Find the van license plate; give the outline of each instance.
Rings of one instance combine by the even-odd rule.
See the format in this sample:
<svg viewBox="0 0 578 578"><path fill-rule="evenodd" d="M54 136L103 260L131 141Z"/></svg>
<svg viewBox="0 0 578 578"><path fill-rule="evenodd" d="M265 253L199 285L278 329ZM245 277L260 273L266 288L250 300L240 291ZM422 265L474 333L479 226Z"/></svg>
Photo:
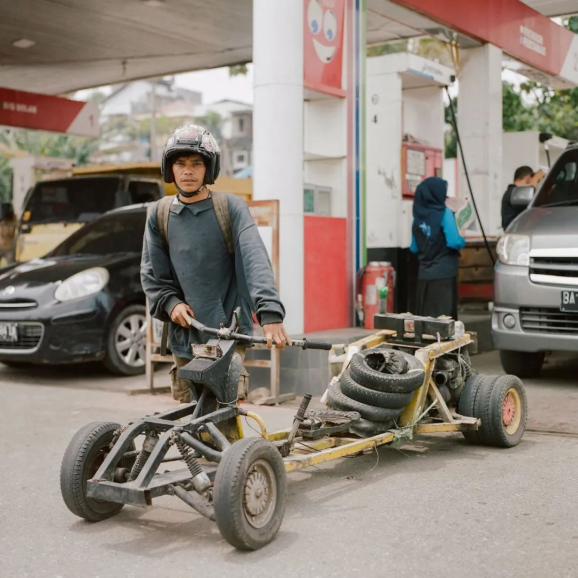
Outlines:
<svg viewBox="0 0 578 578"><path fill-rule="evenodd" d="M565 311L578 312L578 291L572 290L561 290L561 305L560 307L561 311Z"/></svg>
<svg viewBox="0 0 578 578"><path fill-rule="evenodd" d="M17 323L4 322L0 322L0 343L15 343L18 339Z"/></svg>

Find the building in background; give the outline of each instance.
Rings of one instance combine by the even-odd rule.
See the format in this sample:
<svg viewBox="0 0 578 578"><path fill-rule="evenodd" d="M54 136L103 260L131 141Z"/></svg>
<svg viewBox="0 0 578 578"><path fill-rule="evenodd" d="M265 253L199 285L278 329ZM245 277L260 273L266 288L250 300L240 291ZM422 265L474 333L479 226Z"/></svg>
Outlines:
<svg viewBox="0 0 578 578"><path fill-rule="evenodd" d="M194 122L205 126L215 134L222 146L222 160L221 171L223 176L232 176L250 166L252 158L252 106L236 100L223 100L208 104L202 104L202 93L176 86L173 76L161 79L143 80L118 85L103 101L101 107L102 134L97 152L92 155L91 161L95 163L127 163L159 160L167 137L179 126L188 122Z"/></svg>

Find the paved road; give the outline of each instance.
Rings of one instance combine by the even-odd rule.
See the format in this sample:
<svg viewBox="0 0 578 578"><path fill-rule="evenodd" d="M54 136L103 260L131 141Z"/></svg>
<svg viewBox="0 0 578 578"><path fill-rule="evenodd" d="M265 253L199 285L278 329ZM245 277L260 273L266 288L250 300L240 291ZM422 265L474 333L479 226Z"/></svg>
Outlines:
<svg viewBox="0 0 578 578"><path fill-rule="evenodd" d="M478 577L578 577L578 449L576 364L560 358L549 364L543 379L528 381L532 429L574 433L557 435L530 432L518 448L503 450L467 446L459 435L427 438L402 450L383 448L376 454L347 460L290 476L287 513L277 541L260 551L247 554L236 552L220 536L216 527L173 498L161 498L149 510L127 507L116 518L92 525L72 517L61 501L58 482L61 454L75 430L91 420L109 419L121 421L173 406L168 396L129 396L126 392L140 384L140 378L112 379L102 372L75 369L54 372L0 368L2 411L0 422L0 453L3 462L0 486L0 577L190 577L244 576L371 577L459 576ZM260 409L271 427L284 427L292 417L291 407ZM499 372L495 353L476 357L476 364L486 372Z"/></svg>

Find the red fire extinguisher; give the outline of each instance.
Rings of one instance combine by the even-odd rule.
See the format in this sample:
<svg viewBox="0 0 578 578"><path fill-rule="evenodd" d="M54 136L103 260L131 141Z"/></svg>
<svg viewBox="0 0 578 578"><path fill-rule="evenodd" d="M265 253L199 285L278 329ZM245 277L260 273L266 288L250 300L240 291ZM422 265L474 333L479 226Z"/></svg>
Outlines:
<svg viewBox="0 0 578 578"><path fill-rule="evenodd" d="M369 262L364 271L361 284L364 316L364 328L369 329L374 329L374 316L378 313L394 312L395 270L390 262L374 262Z"/></svg>

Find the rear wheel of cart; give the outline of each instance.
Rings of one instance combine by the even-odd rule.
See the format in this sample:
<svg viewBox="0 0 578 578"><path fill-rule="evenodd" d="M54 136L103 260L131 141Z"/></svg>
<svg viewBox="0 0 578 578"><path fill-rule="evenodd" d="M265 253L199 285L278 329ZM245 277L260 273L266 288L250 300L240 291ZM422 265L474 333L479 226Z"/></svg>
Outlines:
<svg viewBox="0 0 578 578"><path fill-rule="evenodd" d="M469 442L502 447L513 447L519 443L525 431L527 416L527 401L524 387L519 378L513 375L490 376L478 375L470 379L466 385L467 390L460 400L459 410L461 414L479 418L481 422L479 431L463 432Z"/></svg>
<svg viewBox="0 0 578 578"><path fill-rule="evenodd" d="M247 438L235 443L225 452L217 470L214 485L213 500L216 522L223 537L236 548L242 550L257 550L272 541L280 528L285 511L286 475L283 461L277 448L271 443L260 438Z"/></svg>
<svg viewBox="0 0 578 578"><path fill-rule="evenodd" d="M522 378L538 377L541 371L544 361L545 356L544 352L523 352L507 350L500 350L500 361L505 372Z"/></svg>
<svg viewBox="0 0 578 578"><path fill-rule="evenodd" d="M122 509L123 505L116 503L94 499L87 497L87 481L93 477L109 452L115 433L121 427L118 423L104 422L93 422L80 429L71 440L65 452L61 466L60 479L61 492L65 504L72 513L91 522L101 521L115 515ZM130 469L131 465L130 460L125 462L118 465Z"/></svg>
<svg viewBox="0 0 578 578"><path fill-rule="evenodd" d="M519 443L525 431L527 415L527 401L524 387L519 378L513 375L502 375L493 380L492 385L480 391L478 411L482 420L481 439L483 444L501 447L513 447Z"/></svg>

